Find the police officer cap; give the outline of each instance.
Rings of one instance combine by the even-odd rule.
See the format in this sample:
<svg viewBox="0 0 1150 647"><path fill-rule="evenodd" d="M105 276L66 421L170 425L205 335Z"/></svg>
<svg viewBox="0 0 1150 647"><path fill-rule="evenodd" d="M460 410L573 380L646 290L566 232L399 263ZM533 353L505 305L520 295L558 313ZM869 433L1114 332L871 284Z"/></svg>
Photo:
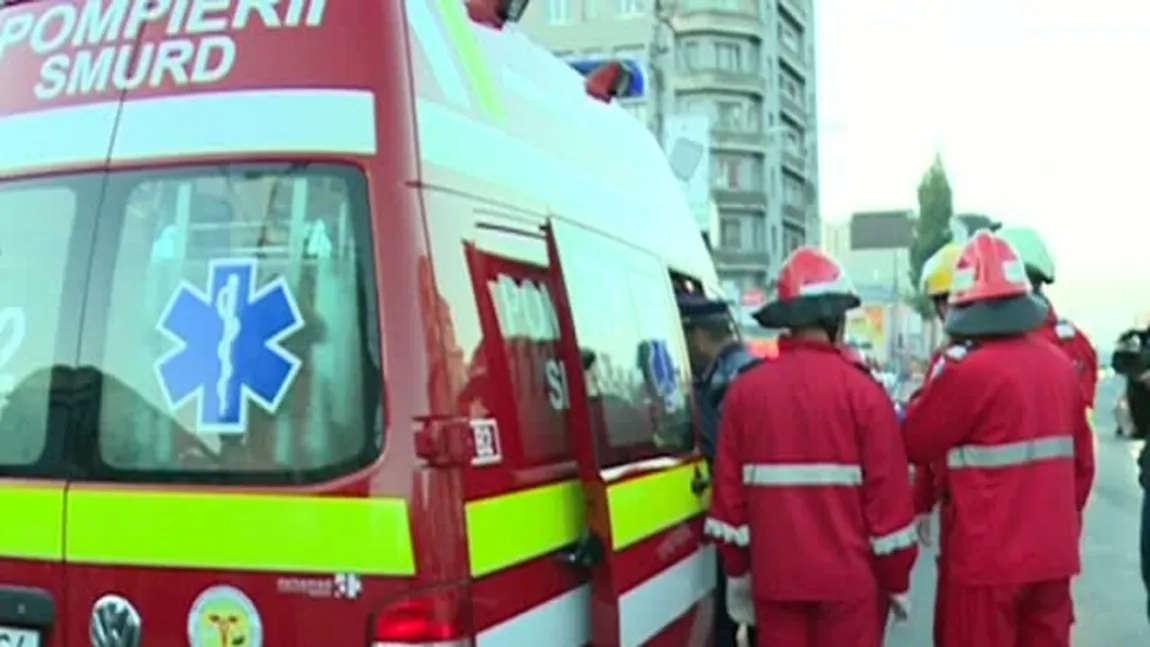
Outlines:
<svg viewBox="0 0 1150 647"><path fill-rule="evenodd" d="M725 300L708 298L698 294L685 294L679 296L677 300L681 317L684 323L690 323L716 319L725 319L729 317L729 305Z"/></svg>

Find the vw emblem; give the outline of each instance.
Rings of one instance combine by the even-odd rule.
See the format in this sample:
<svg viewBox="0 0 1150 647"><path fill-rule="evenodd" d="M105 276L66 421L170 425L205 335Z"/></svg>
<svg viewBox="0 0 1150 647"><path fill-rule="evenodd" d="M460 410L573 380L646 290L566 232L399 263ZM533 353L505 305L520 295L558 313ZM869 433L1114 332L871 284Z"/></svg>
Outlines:
<svg viewBox="0 0 1150 647"><path fill-rule="evenodd" d="M142 623L139 613L127 599L115 594L108 594L100 598L94 605L90 622L90 638L92 647L139 647L141 641Z"/></svg>

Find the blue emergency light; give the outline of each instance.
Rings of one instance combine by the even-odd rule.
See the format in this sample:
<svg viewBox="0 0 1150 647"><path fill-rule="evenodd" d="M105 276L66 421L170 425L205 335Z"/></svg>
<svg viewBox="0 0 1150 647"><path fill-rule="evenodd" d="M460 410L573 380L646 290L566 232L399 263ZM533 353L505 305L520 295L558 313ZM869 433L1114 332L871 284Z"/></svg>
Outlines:
<svg viewBox="0 0 1150 647"><path fill-rule="evenodd" d="M645 94L646 85L643 67L639 62L633 59L616 59L612 60L598 59L570 61L569 65L585 77L609 63L616 62L625 67L630 74L630 82L623 92L617 95L616 98L625 99L642 98Z"/></svg>

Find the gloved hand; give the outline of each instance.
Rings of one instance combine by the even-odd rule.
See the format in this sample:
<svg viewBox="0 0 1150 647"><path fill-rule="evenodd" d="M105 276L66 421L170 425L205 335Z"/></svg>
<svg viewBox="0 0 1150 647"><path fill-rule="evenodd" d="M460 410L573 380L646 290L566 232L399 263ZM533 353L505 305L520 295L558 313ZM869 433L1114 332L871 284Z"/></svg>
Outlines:
<svg viewBox="0 0 1150 647"><path fill-rule="evenodd" d="M924 546L931 546L933 541L932 530L932 515L928 513L916 517L915 522L916 535L920 544Z"/></svg>
<svg viewBox="0 0 1150 647"><path fill-rule="evenodd" d="M908 593L896 594L890 596L891 606L891 611L893 614L896 622L904 622L909 619L911 611L911 605L910 598Z"/></svg>
<svg viewBox="0 0 1150 647"><path fill-rule="evenodd" d="M727 609L729 617L737 624L754 626L755 618L751 582L751 576L748 574L741 577L731 577L727 578L726 591Z"/></svg>

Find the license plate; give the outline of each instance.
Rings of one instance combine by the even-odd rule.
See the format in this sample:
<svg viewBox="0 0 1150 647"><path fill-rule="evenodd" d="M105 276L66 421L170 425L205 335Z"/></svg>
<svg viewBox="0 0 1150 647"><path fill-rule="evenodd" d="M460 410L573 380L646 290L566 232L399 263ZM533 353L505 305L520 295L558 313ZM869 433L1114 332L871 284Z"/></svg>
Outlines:
<svg viewBox="0 0 1150 647"><path fill-rule="evenodd" d="M0 647L40 647L40 637L38 632L30 630L12 628L0 626Z"/></svg>

